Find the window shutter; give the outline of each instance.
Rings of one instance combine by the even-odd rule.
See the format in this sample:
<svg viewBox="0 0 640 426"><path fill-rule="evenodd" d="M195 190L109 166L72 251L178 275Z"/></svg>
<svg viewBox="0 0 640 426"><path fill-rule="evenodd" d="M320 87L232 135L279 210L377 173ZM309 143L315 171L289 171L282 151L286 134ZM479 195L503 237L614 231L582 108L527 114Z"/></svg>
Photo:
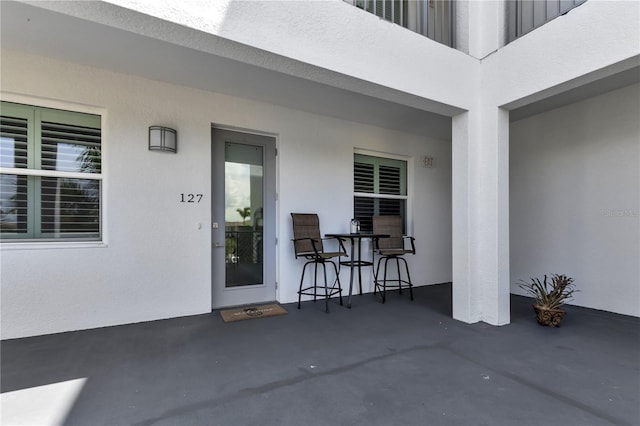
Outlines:
<svg viewBox="0 0 640 426"><path fill-rule="evenodd" d="M404 208L405 200L397 199L379 199L379 215L397 215L404 216Z"/></svg>
<svg viewBox="0 0 640 426"><path fill-rule="evenodd" d="M354 191L364 193L374 193L374 165L360 162L354 162Z"/></svg>
<svg viewBox="0 0 640 426"><path fill-rule="evenodd" d="M15 168L27 168L27 152L28 142L27 138L28 120L24 118L19 118L3 116L0 119L0 167Z"/></svg>
<svg viewBox="0 0 640 426"><path fill-rule="evenodd" d="M401 172L400 168L396 167L392 167L381 165L379 167L379 193L382 194L401 195Z"/></svg>
<svg viewBox="0 0 640 426"><path fill-rule="evenodd" d="M375 214L375 209L376 199L372 198L360 197L354 197L354 217L360 221L361 231L372 231L372 218Z"/></svg>
<svg viewBox="0 0 640 426"><path fill-rule="evenodd" d="M24 234L28 231L27 227L28 223L27 176L2 174L0 178L0 232ZM24 118L5 116L0 116L0 167L13 168L28 168L27 154L28 148L28 120Z"/></svg>
<svg viewBox="0 0 640 426"><path fill-rule="evenodd" d="M48 122L43 122L41 129L42 137L41 160L41 169L46 170L53 170L71 172L101 173L101 152L100 148L101 134L100 129L73 125Z"/></svg>
<svg viewBox="0 0 640 426"><path fill-rule="evenodd" d="M56 178L42 177L41 200L41 222L42 232L46 234L52 233L61 235L72 234L76 237L98 237L100 230L100 180L87 180L68 178Z"/></svg>
<svg viewBox="0 0 640 426"><path fill-rule="evenodd" d="M0 177L0 232L5 233L11 233L24 234L28 232L28 202L27 189L28 181L27 176L11 175L2 174Z"/></svg>

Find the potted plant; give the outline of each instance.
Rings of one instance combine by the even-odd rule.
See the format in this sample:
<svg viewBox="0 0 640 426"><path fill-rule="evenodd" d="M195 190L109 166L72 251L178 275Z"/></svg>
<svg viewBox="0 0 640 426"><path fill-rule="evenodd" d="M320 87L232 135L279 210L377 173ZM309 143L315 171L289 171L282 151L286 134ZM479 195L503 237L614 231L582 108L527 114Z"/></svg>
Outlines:
<svg viewBox="0 0 640 426"><path fill-rule="evenodd" d="M562 274L553 274L548 278L546 274L542 281L538 278L533 278L528 282L523 281L518 285L535 299L533 307L536 314L538 323L542 325L557 327L560 323L566 312L560 308L566 301L570 300L573 294L576 290L573 278L567 276Z"/></svg>

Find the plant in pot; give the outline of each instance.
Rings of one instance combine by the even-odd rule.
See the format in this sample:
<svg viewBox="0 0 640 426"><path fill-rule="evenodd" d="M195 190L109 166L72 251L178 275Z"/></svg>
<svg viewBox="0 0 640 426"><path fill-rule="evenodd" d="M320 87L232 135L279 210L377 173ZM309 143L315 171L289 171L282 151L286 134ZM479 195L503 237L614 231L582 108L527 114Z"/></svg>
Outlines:
<svg viewBox="0 0 640 426"><path fill-rule="evenodd" d="M566 312L560 308L566 301L570 300L573 294L576 290L573 278L567 276L562 274L553 274L549 277L545 275L542 281L538 278L533 278L528 282L522 281L519 286L535 299L533 307L536 314L538 323L542 325L557 327L560 323Z"/></svg>

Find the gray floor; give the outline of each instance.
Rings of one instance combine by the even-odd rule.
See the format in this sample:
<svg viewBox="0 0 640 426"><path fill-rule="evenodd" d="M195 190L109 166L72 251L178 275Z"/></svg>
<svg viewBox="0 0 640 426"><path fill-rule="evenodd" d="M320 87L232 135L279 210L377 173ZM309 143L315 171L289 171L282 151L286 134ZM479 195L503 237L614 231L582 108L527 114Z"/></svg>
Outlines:
<svg viewBox="0 0 640 426"><path fill-rule="evenodd" d="M64 423L72 425L555 425L579 425L640 424L640 319L569 306L560 329L537 326L528 298L512 296L512 324L500 328L482 324L467 325L450 319L451 287L445 284L416 289L416 301L410 302L407 295L390 294L384 306L370 295L356 297L351 311L332 301L330 314L323 313L324 303L304 303L302 310L286 304L289 315L224 324L217 312L206 315L1 342L2 393L81 378L87 378ZM24 411L40 409L33 404Z"/></svg>

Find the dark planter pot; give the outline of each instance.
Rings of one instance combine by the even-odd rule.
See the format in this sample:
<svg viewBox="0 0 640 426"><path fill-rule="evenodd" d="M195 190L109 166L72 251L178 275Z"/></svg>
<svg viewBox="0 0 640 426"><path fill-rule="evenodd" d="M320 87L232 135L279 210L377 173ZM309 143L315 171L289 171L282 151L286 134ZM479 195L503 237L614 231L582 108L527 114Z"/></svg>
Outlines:
<svg viewBox="0 0 640 426"><path fill-rule="evenodd" d="M559 326L560 323L566 312L560 309L549 309L543 306L539 305L533 305L534 311L536 312L537 320L540 325L555 327Z"/></svg>

